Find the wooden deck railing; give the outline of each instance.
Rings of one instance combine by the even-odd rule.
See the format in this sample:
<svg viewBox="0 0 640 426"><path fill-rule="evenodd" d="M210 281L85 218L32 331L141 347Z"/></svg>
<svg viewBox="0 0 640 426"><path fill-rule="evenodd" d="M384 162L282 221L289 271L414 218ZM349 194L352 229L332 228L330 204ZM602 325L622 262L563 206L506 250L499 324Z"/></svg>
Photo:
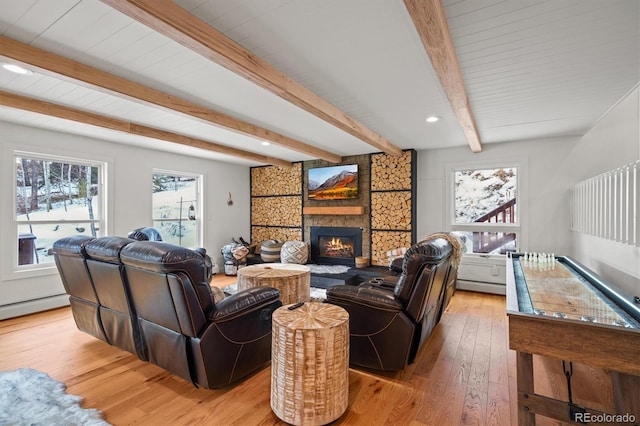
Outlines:
<svg viewBox="0 0 640 426"><path fill-rule="evenodd" d="M489 253L498 248L516 239L516 233L507 233L487 231L473 233L473 253ZM481 222L500 223L515 223L516 219L515 214L516 199L514 198L473 221L477 223Z"/></svg>
<svg viewBox="0 0 640 426"><path fill-rule="evenodd" d="M476 219L474 222L484 222L507 223L515 223L515 211L516 199L514 198L504 204Z"/></svg>

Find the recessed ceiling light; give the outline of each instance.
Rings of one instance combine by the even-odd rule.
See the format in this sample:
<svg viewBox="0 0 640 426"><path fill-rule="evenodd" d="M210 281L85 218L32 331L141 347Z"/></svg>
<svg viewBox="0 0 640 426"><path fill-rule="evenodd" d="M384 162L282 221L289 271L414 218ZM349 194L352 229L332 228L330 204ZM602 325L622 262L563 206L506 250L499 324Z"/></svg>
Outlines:
<svg viewBox="0 0 640 426"><path fill-rule="evenodd" d="M9 71L15 73L23 75L33 75L33 71L24 68L18 65L14 64L1 64L4 69Z"/></svg>
<svg viewBox="0 0 640 426"><path fill-rule="evenodd" d="M264 146L269 146L271 143L267 141L263 141L261 144Z"/></svg>
<svg viewBox="0 0 640 426"><path fill-rule="evenodd" d="M440 120L440 117L436 116L430 116L426 118L426 122L429 123L434 123Z"/></svg>

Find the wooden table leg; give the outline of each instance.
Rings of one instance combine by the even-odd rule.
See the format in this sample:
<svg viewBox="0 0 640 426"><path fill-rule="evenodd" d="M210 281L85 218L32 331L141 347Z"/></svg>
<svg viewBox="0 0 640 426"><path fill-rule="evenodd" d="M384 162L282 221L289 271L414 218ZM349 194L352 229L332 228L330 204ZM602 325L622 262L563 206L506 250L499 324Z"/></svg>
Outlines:
<svg viewBox="0 0 640 426"><path fill-rule="evenodd" d="M527 405L527 400L529 396L534 394L533 356L529 353L517 351L516 365L517 367L517 379L518 401L518 426L535 426L536 422L534 413L530 411L529 407Z"/></svg>
<svg viewBox="0 0 640 426"><path fill-rule="evenodd" d="M640 376L633 375L611 371L614 399L617 414L632 414L636 419L640 419L640 400L637 395L640 395Z"/></svg>

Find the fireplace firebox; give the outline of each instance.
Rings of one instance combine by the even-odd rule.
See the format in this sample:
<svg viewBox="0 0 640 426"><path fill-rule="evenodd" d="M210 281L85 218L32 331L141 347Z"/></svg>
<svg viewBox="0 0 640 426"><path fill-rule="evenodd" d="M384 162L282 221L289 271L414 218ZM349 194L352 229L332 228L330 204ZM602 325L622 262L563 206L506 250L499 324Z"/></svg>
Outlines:
<svg viewBox="0 0 640 426"><path fill-rule="evenodd" d="M355 266L355 256L362 256L362 229L357 227L336 227L312 226L310 232L311 262L318 264L335 264L351 266Z"/></svg>

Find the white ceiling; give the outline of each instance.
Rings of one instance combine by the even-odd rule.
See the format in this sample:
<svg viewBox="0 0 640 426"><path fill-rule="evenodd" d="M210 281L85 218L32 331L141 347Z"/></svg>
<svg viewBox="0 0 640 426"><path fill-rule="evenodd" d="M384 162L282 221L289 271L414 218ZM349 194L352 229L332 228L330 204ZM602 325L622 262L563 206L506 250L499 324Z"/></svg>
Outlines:
<svg viewBox="0 0 640 426"><path fill-rule="evenodd" d="M640 3L636 0L442 0L482 142L486 144L507 141L583 134L617 101L640 81ZM402 0L177 0L176 3L399 147L419 150L468 145ZM0 34L230 115L342 156L380 151L159 34L97 0L0 0ZM182 115L127 100L46 75L19 76L0 69L0 90L7 91L291 161L307 160L314 157L273 145L264 148L259 141ZM0 106L0 120L98 137L102 139L250 165L260 163ZM429 115L442 116L442 121L428 126L423 119Z"/></svg>

